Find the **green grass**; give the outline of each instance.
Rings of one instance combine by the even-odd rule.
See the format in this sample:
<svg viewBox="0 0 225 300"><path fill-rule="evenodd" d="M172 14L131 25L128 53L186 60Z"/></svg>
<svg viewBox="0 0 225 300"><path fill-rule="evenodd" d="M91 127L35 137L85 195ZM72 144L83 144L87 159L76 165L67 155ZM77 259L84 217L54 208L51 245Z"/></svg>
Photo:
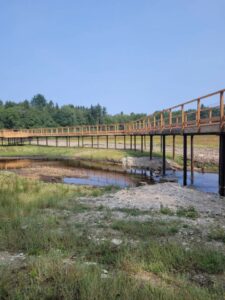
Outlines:
<svg viewBox="0 0 225 300"><path fill-rule="evenodd" d="M153 236L157 237L173 235L177 233L179 231L180 223L176 221L147 221L143 222L133 221L126 221L118 220L120 221L115 221L112 225L112 229L120 231L133 237L145 238L148 236Z"/></svg>
<svg viewBox="0 0 225 300"><path fill-rule="evenodd" d="M53 147L50 147L25 145L23 146L12 146L8 147L4 146L0 146L0 156L5 157L10 157L37 156L53 158L62 157L68 157L88 159L95 160L101 160L118 161L125 157L130 156L138 157L148 155L148 153L142 153L139 151L124 150L102 149L80 148Z"/></svg>
<svg viewBox="0 0 225 300"><path fill-rule="evenodd" d="M208 233L208 237L210 240L214 240L219 241L225 243L225 232L224 228L223 228L219 226L215 227L217 228L212 228L209 234Z"/></svg>
<svg viewBox="0 0 225 300"><path fill-rule="evenodd" d="M26 256L26 261L15 268L0 263L0 299L94 299L174 299L223 299L224 291L218 278L224 280L225 258L223 253L202 244L201 248L193 246L187 251L175 237L183 225L180 221L157 221L140 222L125 220L119 221L113 219L112 211L103 207L94 207L79 201L80 196L91 197L105 193L107 189L99 188L68 186L60 184L48 184L32 180L25 179L10 173L1 173L0 178L0 253L7 251L12 254L23 252ZM216 279L216 283L210 286L201 286L190 280L190 274L206 274ZM140 211L132 210L123 210L131 217L141 215ZM111 240L115 235L123 241L119 246L113 244ZM85 217L83 221L79 218L82 214L86 215L91 214L90 222ZM149 280L137 279L142 273L149 276ZM108 271L108 278L102 278L103 268ZM103 216L97 215L95 222L91 222L97 212ZM100 238L96 240L97 230L101 232ZM153 275L157 278L158 283L151 279ZM90 261L97 264L85 264Z"/></svg>
<svg viewBox="0 0 225 300"><path fill-rule="evenodd" d="M176 216L183 217L194 219L198 218L199 215L197 211L193 206L189 206L188 208L184 208L182 207L178 209L176 213L178 215Z"/></svg>
<svg viewBox="0 0 225 300"><path fill-rule="evenodd" d="M161 214L170 215L170 216L174 215L173 209L172 211L169 207L167 207L161 206L160 208L160 212Z"/></svg>

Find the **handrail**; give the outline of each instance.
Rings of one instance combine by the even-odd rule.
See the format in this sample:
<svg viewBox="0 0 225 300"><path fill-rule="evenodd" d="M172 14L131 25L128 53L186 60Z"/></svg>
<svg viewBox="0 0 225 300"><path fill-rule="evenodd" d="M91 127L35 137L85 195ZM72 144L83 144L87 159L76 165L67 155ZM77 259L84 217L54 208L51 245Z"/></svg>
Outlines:
<svg viewBox="0 0 225 300"><path fill-rule="evenodd" d="M217 124L221 129L224 125L224 95L225 89L223 89L182 103L160 111L158 111L151 115L148 115L140 119L131 122L110 124L80 125L62 127L52 128L37 128L13 130L6 129L0 130L0 138L21 137L48 136L61 136L67 134L72 136L114 134L129 134L155 132L162 131L166 129L174 130L174 128L182 130L194 126L198 128L202 126L209 125L211 126ZM205 107L201 107L202 102L200 101L216 95L220 95L218 103L216 106ZM196 108L192 108L191 111L187 110L185 112L185 106L192 103L196 103ZM215 117L213 109L217 111L218 115ZM191 121L189 115L193 115ZM173 111L174 109L178 109L177 111Z"/></svg>

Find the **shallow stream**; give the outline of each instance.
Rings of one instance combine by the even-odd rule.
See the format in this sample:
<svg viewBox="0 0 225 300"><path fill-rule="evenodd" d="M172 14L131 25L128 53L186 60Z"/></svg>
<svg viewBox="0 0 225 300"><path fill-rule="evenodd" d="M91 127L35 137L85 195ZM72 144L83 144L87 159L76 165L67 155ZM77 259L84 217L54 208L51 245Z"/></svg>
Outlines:
<svg viewBox="0 0 225 300"><path fill-rule="evenodd" d="M32 159L2 159L0 162L0 170L9 170L26 177L42 180L46 182L61 182L67 184L102 186L115 185L121 187L132 187L145 184L152 184L165 181L176 181L182 184L183 176L182 171L167 171L167 175L164 177L157 175L149 171L144 171L138 168L124 169L119 164L112 164L86 161L84 160L76 160L62 159L54 160ZM191 177L190 172L188 172L188 186L202 191L216 193L218 192L218 174L214 173L203 173L195 172L193 180Z"/></svg>

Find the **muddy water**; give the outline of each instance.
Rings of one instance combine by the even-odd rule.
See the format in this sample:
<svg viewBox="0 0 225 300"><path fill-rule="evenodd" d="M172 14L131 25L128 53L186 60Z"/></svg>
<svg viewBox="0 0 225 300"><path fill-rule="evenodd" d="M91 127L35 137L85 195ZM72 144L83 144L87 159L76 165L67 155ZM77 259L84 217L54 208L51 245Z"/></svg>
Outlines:
<svg viewBox="0 0 225 300"><path fill-rule="evenodd" d="M133 187L144 183L151 184L168 180L176 181L182 184L183 174L181 171L168 171L166 177L156 176L149 171L143 173L143 170L135 169L124 170L120 165L112 164L105 164L97 162L92 162L81 160L43 160L21 159L7 159L5 160L0 160L0 170L9 170L25 177L37 179L48 182L60 182L68 184L85 185L100 186L115 185L121 187ZM188 173L188 186L202 191L216 193L218 192L218 174L212 173L201 173L195 172L193 181L191 178L190 173Z"/></svg>

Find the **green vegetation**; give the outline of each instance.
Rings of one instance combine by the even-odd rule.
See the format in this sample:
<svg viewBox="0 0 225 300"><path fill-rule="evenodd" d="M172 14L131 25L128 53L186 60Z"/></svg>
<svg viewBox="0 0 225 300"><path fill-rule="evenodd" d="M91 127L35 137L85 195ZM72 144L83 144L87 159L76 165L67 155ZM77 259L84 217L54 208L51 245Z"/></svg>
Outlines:
<svg viewBox="0 0 225 300"><path fill-rule="evenodd" d="M146 238L146 236L153 236L158 237L172 235L176 234L179 230L179 227L180 223L176 221L168 221L170 222L162 221L148 221L144 222L132 221L124 221L120 220L122 221L116 221L112 224L112 228L115 230L121 231L126 234L130 235L132 237Z"/></svg>
<svg viewBox="0 0 225 300"><path fill-rule="evenodd" d="M219 226L215 227L217 228L212 228L210 233L209 233L208 237L210 240L214 240L219 241L225 243L225 229Z"/></svg>
<svg viewBox="0 0 225 300"><path fill-rule="evenodd" d="M25 100L23 102L17 103L11 101L7 101L4 103L0 100L0 128L14 129L18 128L53 127L70 126L83 125L108 124L126 122L141 118L146 114L136 114L132 113L128 115L121 113L113 116L108 114L105 107L98 104L89 108L83 106L65 105L61 107L51 101L47 101L43 95L38 94L31 99L31 101Z"/></svg>
<svg viewBox="0 0 225 300"><path fill-rule="evenodd" d="M9 146L11 147L0 146L0 156L4 157L5 156L17 157L28 156L40 156L48 158L66 157L81 158L95 160L99 160L118 161L124 157L131 156L138 157L146 155L149 153L142 153L138 151L123 150L103 149L78 148L74 148L52 147L43 147L26 145L24 146Z"/></svg>
<svg viewBox="0 0 225 300"><path fill-rule="evenodd" d="M174 212L168 207L161 206L160 209L160 213L167 215L174 215Z"/></svg>
<svg viewBox="0 0 225 300"><path fill-rule="evenodd" d="M190 218L195 219L199 217L197 216L199 216L197 211L196 210L193 206L189 206L191 207L185 208L182 207L178 209L176 213L177 213L177 216L182 217Z"/></svg>
<svg viewBox="0 0 225 300"><path fill-rule="evenodd" d="M186 299L223 299L224 295L223 285L225 266L225 255L221 252L213 249L206 245L196 246L191 246L187 250L179 241L179 230L185 226L180 220L163 221L156 219L144 222L127 219L117 221L113 216L115 209L111 210L102 206L95 206L93 202L83 202L78 198L83 196L88 197L98 196L112 189L69 186L58 184L48 184L33 180L25 179L10 173L5 172L0 174L0 257L9 252L9 258L0 260L0 299L93 299L169 299L173 300ZM127 213L132 219L141 215L141 211L133 209L116 209ZM206 283L200 284L191 279L196 274L210 279ZM9 259L22 252L25 259ZM121 241L118 245L111 241L115 237ZM142 211L150 217L151 213L147 211Z"/></svg>

